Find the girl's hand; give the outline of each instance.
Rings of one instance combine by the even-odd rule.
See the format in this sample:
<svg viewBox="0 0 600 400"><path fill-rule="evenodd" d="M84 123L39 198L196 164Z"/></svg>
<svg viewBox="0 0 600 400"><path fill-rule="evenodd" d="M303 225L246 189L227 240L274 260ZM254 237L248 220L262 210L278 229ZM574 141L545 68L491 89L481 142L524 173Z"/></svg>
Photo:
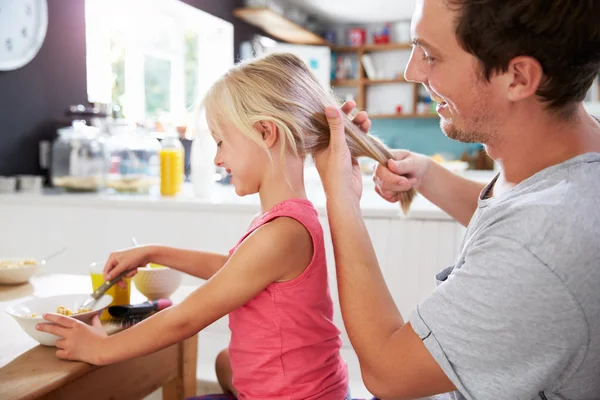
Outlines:
<svg viewBox="0 0 600 400"><path fill-rule="evenodd" d="M95 365L103 365L103 351L108 351L104 343L108 337L103 329L98 316L94 316L91 327L88 325L76 319L62 315L48 313L42 317L53 324L37 324L36 329L40 331L50 333L63 338L56 341L57 350L55 355L61 359L82 361Z"/></svg>
<svg viewBox="0 0 600 400"><path fill-rule="evenodd" d="M122 272L128 270L132 271L126 276L132 278L137 272L137 267L144 267L150 260L151 246L138 246L125 250L111 253L104 267L104 276L107 281L117 276ZM124 286L124 282L119 282L120 285Z"/></svg>

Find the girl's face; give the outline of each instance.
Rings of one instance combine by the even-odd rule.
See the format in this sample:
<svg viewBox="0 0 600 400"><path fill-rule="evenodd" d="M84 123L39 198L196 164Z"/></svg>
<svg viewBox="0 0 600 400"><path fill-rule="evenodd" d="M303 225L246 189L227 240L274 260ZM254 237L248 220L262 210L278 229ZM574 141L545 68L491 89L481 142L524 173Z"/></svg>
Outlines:
<svg viewBox="0 0 600 400"><path fill-rule="evenodd" d="M236 128L229 124L224 124L220 126L224 132L218 133L212 132L213 137L217 144L217 152L214 161L215 165L225 168L231 175L231 182L239 196L243 196L257 193L269 170L272 166L270 160L266 151Z"/></svg>

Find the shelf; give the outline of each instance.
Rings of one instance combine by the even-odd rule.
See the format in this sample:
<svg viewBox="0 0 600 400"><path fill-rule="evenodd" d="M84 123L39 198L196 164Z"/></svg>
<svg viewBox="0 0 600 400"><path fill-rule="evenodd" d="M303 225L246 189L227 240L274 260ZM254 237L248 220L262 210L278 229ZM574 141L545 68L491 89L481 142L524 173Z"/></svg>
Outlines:
<svg viewBox="0 0 600 400"><path fill-rule="evenodd" d="M238 8L233 10L233 15L243 20L252 25L260 28L267 33L274 37L289 43L298 44L325 45L330 45L323 38L286 18L267 8Z"/></svg>
<svg viewBox="0 0 600 400"><path fill-rule="evenodd" d="M390 43L388 44L379 44L369 45L363 46L363 50L366 52L389 51L398 50L408 50L412 49L411 43Z"/></svg>
<svg viewBox="0 0 600 400"><path fill-rule="evenodd" d="M390 84L399 83L410 83L403 78L397 78L395 79L377 79L373 80L367 79L363 80L363 84L368 85Z"/></svg>
<svg viewBox="0 0 600 400"><path fill-rule="evenodd" d="M437 119L440 117L436 114L409 114L373 114L369 115L370 120L377 119Z"/></svg>
<svg viewBox="0 0 600 400"><path fill-rule="evenodd" d="M331 83L332 86L337 87L357 87L361 81L357 80L333 80Z"/></svg>
<svg viewBox="0 0 600 400"><path fill-rule="evenodd" d="M388 44L377 44L361 46L332 46L331 48L332 52L342 53L357 52L361 50L364 52L392 51L397 50L410 50L413 46L409 43L390 43Z"/></svg>

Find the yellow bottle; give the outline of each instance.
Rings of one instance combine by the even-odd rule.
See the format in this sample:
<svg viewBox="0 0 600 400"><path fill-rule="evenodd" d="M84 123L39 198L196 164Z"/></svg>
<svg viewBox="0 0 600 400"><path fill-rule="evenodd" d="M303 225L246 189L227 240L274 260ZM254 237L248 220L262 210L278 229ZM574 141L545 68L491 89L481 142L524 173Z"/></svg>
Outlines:
<svg viewBox="0 0 600 400"><path fill-rule="evenodd" d="M173 196L180 192L182 187L184 176L184 149L179 139L176 134L172 134L165 137L161 142L160 159L160 190L162 195L167 196Z"/></svg>
<svg viewBox="0 0 600 400"><path fill-rule="evenodd" d="M114 299L109 306L118 305L125 305L130 304L131 278L124 278L126 285L124 289L118 284L114 285L105 292L109 295ZM92 291L94 291L104 283L103 268L105 263L94 263L90 265L90 273L92 285ZM100 315L100 320L105 321L110 318L108 308Z"/></svg>

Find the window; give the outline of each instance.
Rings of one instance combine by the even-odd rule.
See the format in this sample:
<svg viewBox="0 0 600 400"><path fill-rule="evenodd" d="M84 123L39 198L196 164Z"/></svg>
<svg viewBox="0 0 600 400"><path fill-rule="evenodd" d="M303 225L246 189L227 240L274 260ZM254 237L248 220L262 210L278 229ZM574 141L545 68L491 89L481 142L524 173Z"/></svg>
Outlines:
<svg viewBox="0 0 600 400"><path fill-rule="evenodd" d="M124 118L153 127L160 125L179 126L188 125L197 100L201 98L213 82L233 65L233 25L177 0L86 0L86 31L88 100L92 103L109 103L118 109Z"/></svg>

